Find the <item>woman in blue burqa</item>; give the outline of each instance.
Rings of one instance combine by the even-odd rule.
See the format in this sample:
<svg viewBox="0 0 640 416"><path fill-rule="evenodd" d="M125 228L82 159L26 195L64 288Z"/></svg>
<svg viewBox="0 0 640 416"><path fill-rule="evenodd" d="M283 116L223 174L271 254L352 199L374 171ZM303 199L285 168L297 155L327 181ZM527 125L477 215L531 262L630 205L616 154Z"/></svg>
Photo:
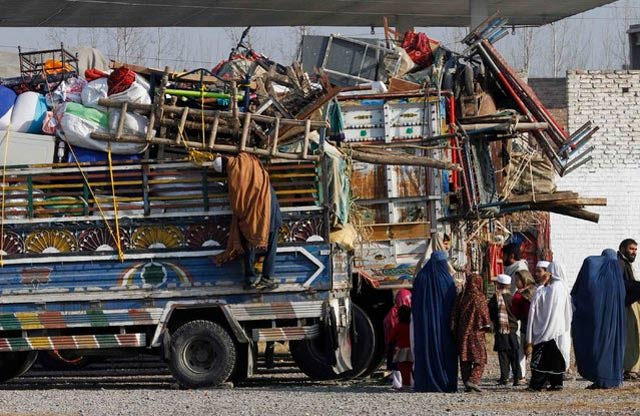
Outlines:
<svg viewBox="0 0 640 416"><path fill-rule="evenodd" d="M453 340L450 324L450 319L457 293L454 281L449 271L448 256L444 251L435 251L414 280L412 300L412 314L414 357L414 389L419 392L455 392L457 388L457 367L456 346Z"/></svg>
<svg viewBox="0 0 640 416"><path fill-rule="evenodd" d="M594 383L587 388L612 388L621 386L623 378L623 362L625 347L625 287L620 266L615 251L607 248L600 256L590 256L585 259L571 293L574 312L572 327L574 347L578 372L586 379Z"/></svg>

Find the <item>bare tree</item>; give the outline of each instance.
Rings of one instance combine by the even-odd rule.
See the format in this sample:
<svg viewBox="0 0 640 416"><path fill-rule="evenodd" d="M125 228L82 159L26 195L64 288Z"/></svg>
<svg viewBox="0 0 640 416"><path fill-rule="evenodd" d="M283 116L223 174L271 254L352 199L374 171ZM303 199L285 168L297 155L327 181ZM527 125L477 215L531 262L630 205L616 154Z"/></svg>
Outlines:
<svg viewBox="0 0 640 416"><path fill-rule="evenodd" d="M531 71L533 62L532 59L538 54L538 45L536 42L536 28L528 27L512 28L513 37L504 40L509 40L506 47L506 56L508 56L513 66L520 69L523 73L528 75Z"/></svg>
<svg viewBox="0 0 640 416"><path fill-rule="evenodd" d="M637 2L633 2L629 0L621 0L615 3L615 7L611 8L613 25L612 27L616 36L612 36L614 43L609 45L612 50L613 55L617 62L619 62L624 69L630 67L629 44L627 30L630 25L637 22L640 18L640 11L637 6Z"/></svg>
<svg viewBox="0 0 640 416"><path fill-rule="evenodd" d="M145 41L145 34L143 30L139 28L121 27L123 28L116 28L113 34L113 38L115 50L113 54L116 60L127 62L139 62L143 60L144 56L143 52L145 51L149 40Z"/></svg>
<svg viewBox="0 0 640 416"><path fill-rule="evenodd" d="M542 44L548 44L547 53L542 58L540 70L541 73L556 78L562 76L566 70L571 69L585 68L589 63L589 56L590 40L592 35L589 27L580 19L565 19L546 26L541 37Z"/></svg>

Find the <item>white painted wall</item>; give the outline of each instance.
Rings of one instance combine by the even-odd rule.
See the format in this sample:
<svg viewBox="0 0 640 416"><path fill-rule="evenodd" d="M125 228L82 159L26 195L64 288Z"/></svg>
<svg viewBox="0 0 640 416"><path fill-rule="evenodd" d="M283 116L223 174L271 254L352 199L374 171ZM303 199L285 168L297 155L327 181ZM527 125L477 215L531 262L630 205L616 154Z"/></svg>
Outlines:
<svg viewBox="0 0 640 416"><path fill-rule="evenodd" d="M587 197L606 197L609 204L605 207L589 207L600 214L600 222L596 224L555 214L551 214L551 246L554 258L563 264L569 280L575 279L585 257L599 254L606 248L616 249L623 238L633 238L640 241L640 71L570 71L567 76L568 114L569 131L574 131L589 119L601 127L592 140L596 147L592 161L563 178L557 179L558 190L573 190Z"/></svg>

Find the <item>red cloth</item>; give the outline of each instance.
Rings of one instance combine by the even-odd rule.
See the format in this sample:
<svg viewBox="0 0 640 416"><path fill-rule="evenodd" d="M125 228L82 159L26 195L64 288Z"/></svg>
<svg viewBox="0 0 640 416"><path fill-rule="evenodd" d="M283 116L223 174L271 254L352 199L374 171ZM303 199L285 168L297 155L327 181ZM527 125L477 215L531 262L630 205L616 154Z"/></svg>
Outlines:
<svg viewBox="0 0 640 416"><path fill-rule="evenodd" d="M108 77L108 74L102 71L95 68L85 69L85 79L88 81L92 81L100 78L107 77Z"/></svg>
<svg viewBox="0 0 640 416"><path fill-rule="evenodd" d="M412 31L407 31L404 36L402 46L415 64L423 68L426 68L432 65L433 59L433 51L432 46L437 46L438 42L428 38L425 33L416 33Z"/></svg>
<svg viewBox="0 0 640 416"><path fill-rule="evenodd" d="M454 334L458 345L460 360L481 364L485 364L487 361L485 341L485 330L491 323L486 299L482 290L483 284L482 277L478 274L472 274L467 277L464 292L460 295L456 301L452 315L452 325Z"/></svg>
<svg viewBox="0 0 640 416"><path fill-rule="evenodd" d="M411 387L412 381L413 363L411 362L400 362L402 363L398 363L398 368L401 374L402 378L402 382L403 386L407 387Z"/></svg>
<svg viewBox="0 0 640 416"><path fill-rule="evenodd" d="M383 325L385 337L385 344L388 345L394 328L398 325L399 321L398 313L401 306L406 306L411 307L411 291L407 289L400 289L397 293L395 299L395 303L384 319L383 321Z"/></svg>
<svg viewBox="0 0 640 416"><path fill-rule="evenodd" d="M512 311L515 317L519 320L523 322L528 322L528 316L531 302L524 297L520 291L519 291L514 294L512 301Z"/></svg>
<svg viewBox="0 0 640 416"><path fill-rule="evenodd" d="M116 94L124 91L131 87L131 86L136 79L136 75L134 71L124 67L121 67L116 69L109 75L107 83L108 85L108 95Z"/></svg>
<svg viewBox="0 0 640 416"><path fill-rule="evenodd" d="M410 339L410 323L403 323L399 322L395 327L391 333L390 342L394 344L395 347L399 349L404 348L411 348Z"/></svg>

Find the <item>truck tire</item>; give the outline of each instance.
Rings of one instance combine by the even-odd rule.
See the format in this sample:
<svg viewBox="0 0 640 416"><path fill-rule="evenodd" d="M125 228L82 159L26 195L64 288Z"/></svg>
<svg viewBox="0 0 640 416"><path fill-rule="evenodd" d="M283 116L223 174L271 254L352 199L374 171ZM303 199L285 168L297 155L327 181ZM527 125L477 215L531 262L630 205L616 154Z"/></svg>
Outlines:
<svg viewBox="0 0 640 416"><path fill-rule="evenodd" d="M72 350L65 350L61 351L44 351L39 354L38 363L44 368L48 370L61 371L80 369L85 367L92 362L92 358L82 355L78 355Z"/></svg>
<svg viewBox="0 0 640 416"><path fill-rule="evenodd" d="M198 388L219 385L225 382L233 372L236 360L236 348L232 339L225 329L214 322L203 320L197 320L183 324L172 334L170 349L169 366L173 375L181 386L187 388Z"/></svg>
<svg viewBox="0 0 640 416"><path fill-rule="evenodd" d="M356 335L352 343L352 370L338 375L332 370L332 364L334 360L333 353L324 343L324 337L321 336L311 340L290 342L290 350L294 360L303 373L315 380L348 379L359 377L368 370L373 358L376 347L376 336L372 322L364 311L353 303L353 323Z"/></svg>
<svg viewBox="0 0 640 416"><path fill-rule="evenodd" d="M22 375L28 371L37 359L38 355L38 351L27 351L23 352L10 352L0 353L0 382L4 382Z"/></svg>
<svg viewBox="0 0 640 416"><path fill-rule="evenodd" d="M365 377L373 373L378 370L385 360L386 356L386 348L384 336L384 330L381 318L380 320L374 319L374 323L372 323L374 327L375 337L375 348L372 355L372 359L370 364L365 371L358 377Z"/></svg>

